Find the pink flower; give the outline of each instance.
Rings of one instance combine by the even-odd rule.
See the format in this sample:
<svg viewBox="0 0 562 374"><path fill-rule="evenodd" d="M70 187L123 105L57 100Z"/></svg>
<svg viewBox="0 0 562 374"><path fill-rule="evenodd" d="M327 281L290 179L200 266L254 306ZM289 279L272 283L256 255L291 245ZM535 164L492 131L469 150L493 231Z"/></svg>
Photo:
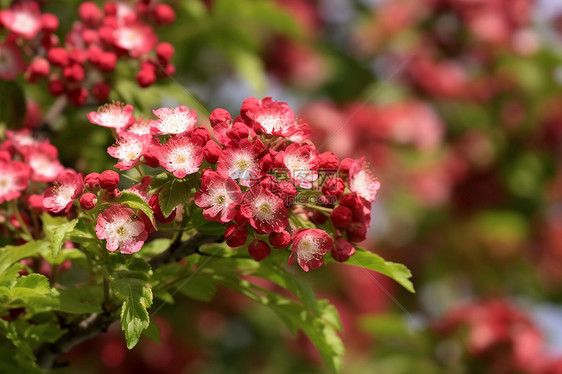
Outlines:
<svg viewBox="0 0 562 374"><path fill-rule="evenodd" d="M26 39L33 39L41 29L41 15L39 7L36 2L26 1L15 3L10 9L0 11L0 22L9 30L15 34Z"/></svg>
<svg viewBox="0 0 562 374"><path fill-rule="evenodd" d="M306 145L292 144L284 151L283 158L284 165L287 169L293 183L297 186L308 189L312 188L312 182L318 178L317 168L318 170L318 152L312 145Z"/></svg>
<svg viewBox="0 0 562 374"><path fill-rule="evenodd" d="M82 175L70 170L65 170L59 174L53 186L46 190L44 194L43 206L49 211L53 213L58 213L63 211L67 212L71 207L74 200L77 196L83 192L84 185L83 182Z"/></svg>
<svg viewBox="0 0 562 374"><path fill-rule="evenodd" d="M251 226L255 228L258 233L262 234L282 231L287 227L289 214L281 199L268 190L264 188L260 185L256 185L249 190L245 195L240 210L243 216L248 219Z"/></svg>
<svg viewBox="0 0 562 374"><path fill-rule="evenodd" d="M295 133L297 129L294 112L287 103L274 101L269 97L259 100L253 97L245 100L242 105L241 110L241 117L250 125L251 125L258 134L262 133L287 137Z"/></svg>
<svg viewBox="0 0 562 374"><path fill-rule="evenodd" d="M369 202L374 202L376 197L377 192L380 188L380 182L373 178L366 165L365 159L364 157L359 160L356 160L351 166L349 172L349 186L351 191L357 193L357 195L363 198Z"/></svg>
<svg viewBox="0 0 562 374"><path fill-rule="evenodd" d="M30 168L24 163L16 161L7 160L0 158L0 204L6 201L9 201L18 198L21 194L21 192L27 188L30 175Z"/></svg>
<svg viewBox="0 0 562 374"><path fill-rule="evenodd" d="M132 124L135 120L133 116L133 107L130 105L123 106L120 102L114 102L110 104L107 104L99 108L97 112L90 112L87 116L91 123L105 127L114 128L119 130Z"/></svg>
<svg viewBox="0 0 562 374"><path fill-rule="evenodd" d="M296 260L302 269L307 272L311 269L318 269L323 263L323 255L330 251L334 245L334 241L325 231L318 229L297 229L293 234L292 252L289 258L288 264L291 265Z"/></svg>
<svg viewBox="0 0 562 374"><path fill-rule="evenodd" d="M158 40L151 27L139 22L133 22L119 27L114 30L114 42L116 46L127 51L132 58L137 58L149 52L154 47Z"/></svg>
<svg viewBox="0 0 562 374"><path fill-rule="evenodd" d="M138 217L134 216L134 211L130 209L117 204L114 204L98 215L96 229L96 234L99 239L106 240L106 249L113 252L118 249L125 254L131 254L139 251L149 235L148 234L143 223Z"/></svg>
<svg viewBox="0 0 562 374"><path fill-rule="evenodd" d="M243 139L239 142L222 151L221 155L219 156L217 170L223 178L230 178L239 180L240 185L248 187L251 185L251 182L261 178L263 174L259 164L258 157L263 150L263 144L258 140L253 143L248 139Z"/></svg>
<svg viewBox="0 0 562 374"><path fill-rule="evenodd" d="M195 204L203 209L203 215L207 220L225 223L231 221L234 217L236 213L236 208L242 199L243 195L237 183L231 178L223 179L217 171L207 170L203 173L202 180L201 189L195 193L194 198Z"/></svg>
<svg viewBox="0 0 562 374"><path fill-rule="evenodd" d="M186 175L196 173L203 160L203 148L199 141L193 140L187 136L185 136L172 138L165 144L159 148L157 155L160 165L168 171L173 173L177 178L184 178Z"/></svg>
<svg viewBox="0 0 562 374"><path fill-rule="evenodd" d="M113 166L121 170L127 170L135 166L139 159L146 151L150 146L152 137L149 135L142 135L142 136L132 133L122 134L115 144L107 149L108 154L115 158L119 159L118 163Z"/></svg>
<svg viewBox="0 0 562 374"><path fill-rule="evenodd" d="M170 108L162 108L152 111L159 119L150 121L150 124L155 134L164 134L177 135L190 132L194 129L197 119L196 111L188 109L187 107L182 105L174 109Z"/></svg>
<svg viewBox="0 0 562 374"><path fill-rule="evenodd" d="M0 79L5 80L11 80L15 79L18 74L22 73L25 69L25 64L22 58L20 51L17 46L11 43L5 42L7 43L0 43Z"/></svg>
<svg viewBox="0 0 562 374"><path fill-rule="evenodd" d="M59 173L63 171L63 166L59 163L57 149L49 143L44 142L33 146L24 146L20 148L20 152L22 153L27 164L31 167L32 173L31 177L33 181L42 182L51 182L55 180Z"/></svg>
<svg viewBox="0 0 562 374"><path fill-rule="evenodd" d="M137 118L129 127L125 128L118 129L119 136L120 135L122 135L132 133L138 135L147 135L151 134L151 129L150 122L147 120L143 118Z"/></svg>

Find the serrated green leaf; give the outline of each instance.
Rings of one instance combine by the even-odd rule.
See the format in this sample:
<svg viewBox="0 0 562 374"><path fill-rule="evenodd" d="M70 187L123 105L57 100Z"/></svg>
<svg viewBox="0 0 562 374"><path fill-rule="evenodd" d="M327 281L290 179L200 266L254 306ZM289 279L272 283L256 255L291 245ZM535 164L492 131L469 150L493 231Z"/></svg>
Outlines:
<svg viewBox="0 0 562 374"><path fill-rule="evenodd" d="M359 247L354 255L351 256L349 260L343 263L343 264L356 266L375 271L390 277L409 291L415 294L415 291L412 283L409 279L413 276L408 268L401 264L386 261L381 257L364 249Z"/></svg>
<svg viewBox="0 0 562 374"><path fill-rule="evenodd" d="M206 220L203 216L202 212L203 212L202 208L198 207L193 204L190 211L190 223L193 228L198 232L202 234L211 235L217 235L219 236L224 234L226 229L226 225L217 222L211 221Z"/></svg>
<svg viewBox="0 0 562 374"><path fill-rule="evenodd" d="M70 221L63 217L54 217L49 215L45 213L41 217L43 228L47 237L51 243L52 256L55 260L58 256L66 238L67 238L78 223L78 218Z"/></svg>
<svg viewBox="0 0 562 374"><path fill-rule="evenodd" d="M39 253L42 249L48 246L48 242L42 240L30 242L19 246L7 246L0 249L0 274L4 272L7 269L14 263L24 258L32 257Z"/></svg>
<svg viewBox="0 0 562 374"><path fill-rule="evenodd" d="M191 190L192 186L190 182L186 180L180 180L175 179L163 185L159 193L159 204L162 212L165 217L168 217L177 206L184 204L188 202L191 196Z"/></svg>
<svg viewBox="0 0 562 374"><path fill-rule="evenodd" d="M14 263L16 264L13 264L0 275L0 286L8 286L12 284L19 276L19 272L23 269L23 265L19 263Z"/></svg>
<svg viewBox="0 0 562 374"><path fill-rule="evenodd" d="M131 349L136 345L143 331L149 327L150 319L147 310L152 304L153 298L152 290L149 281L151 269L149 265L143 260L139 258L132 258L127 261L124 269L117 270L113 275L112 289L117 297L123 300L121 312L121 323L127 343L127 347Z"/></svg>
<svg viewBox="0 0 562 374"><path fill-rule="evenodd" d="M152 208L139 196L137 194L126 191L122 191L121 195L116 200L117 203L126 204L131 208L140 210L149 217L149 218L155 227L156 223L154 219L154 214Z"/></svg>

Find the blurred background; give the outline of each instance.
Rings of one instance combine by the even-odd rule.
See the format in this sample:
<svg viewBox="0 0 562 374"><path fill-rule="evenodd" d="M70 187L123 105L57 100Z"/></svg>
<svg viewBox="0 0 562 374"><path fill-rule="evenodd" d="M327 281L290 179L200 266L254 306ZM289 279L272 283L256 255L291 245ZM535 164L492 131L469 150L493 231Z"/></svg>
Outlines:
<svg viewBox="0 0 562 374"><path fill-rule="evenodd" d="M138 112L149 116L151 108L182 103L196 109L203 119L213 108L222 107L236 114L244 98L272 96L275 100L286 101L313 130L313 140L321 151L331 150L341 157L365 157L383 186L373 209L373 225L364 246L389 260L405 263L412 271L417 294L410 294L385 277L357 268L329 265L309 273L295 271L295 275L312 284L319 295L335 303L344 324L343 338L346 348L343 373L562 373L562 1L556 0L188 0L167 2L176 10L176 23L158 30L158 37L175 46L175 74L142 91L135 87L134 76L115 85L110 97L133 104ZM132 351L128 351L118 328L68 353L74 364L61 372L102 373L324 373L320 357L305 336L292 336L272 312L224 289L210 301L180 298L174 306L163 305L154 316L161 332L161 344L145 339ZM82 109L66 108L68 116L52 122L52 142L60 148L63 164L100 171L114 163L103 150L112 143L111 135L101 127L86 125L86 114L100 103L90 102ZM45 9L61 16L75 14L78 2L45 2ZM51 100L38 88L29 95L41 103ZM84 123L80 138L68 123Z"/></svg>

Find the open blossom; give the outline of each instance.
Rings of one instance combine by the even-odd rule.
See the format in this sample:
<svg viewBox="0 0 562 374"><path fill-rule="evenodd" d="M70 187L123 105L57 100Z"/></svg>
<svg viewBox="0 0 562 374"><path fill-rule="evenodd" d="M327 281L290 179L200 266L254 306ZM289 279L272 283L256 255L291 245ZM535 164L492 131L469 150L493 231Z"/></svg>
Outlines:
<svg viewBox="0 0 562 374"><path fill-rule="evenodd" d="M318 178L317 168L318 170L318 152L312 145L304 145L292 144L284 151L283 158L284 165L287 169L293 183L297 186L308 189L312 188L312 182Z"/></svg>
<svg viewBox="0 0 562 374"><path fill-rule="evenodd" d="M332 250L334 243L333 239L324 231L319 229L298 229L294 232L293 237L292 252L289 258L289 266L296 260L302 269L307 272L311 269L318 269L323 263L323 255Z"/></svg>
<svg viewBox="0 0 562 374"><path fill-rule="evenodd" d="M243 216L248 219L251 226L255 228L258 233L262 233L281 232L287 227L289 214L281 199L268 190L259 185L255 185L245 195L240 210Z"/></svg>
<svg viewBox="0 0 562 374"><path fill-rule="evenodd" d="M149 147L152 139L150 135L143 135L141 136L133 133L129 133L122 136L117 140L116 144L107 149L108 154L116 158L120 161L114 166L121 170L127 170L135 166L139 159L146 151Z"/></svg>
<svg viewBox="0 0 562 374"><path fill-rule="evenodd" d="M0 12L0 23L13 33L26 39L33 39L41 29L41 14L39 6L36 2L28 1L22 1L14 4L11 8Z"/></svg>
<svg viewBox="0 0 562 374"><path fill-rule="evenodd" d="M70 170L65 170L59 174L53 186L46 190L44 194L43 206L49 211L53 213L57 213L69 210L75 198L82 193L84 187L82 175Z"/></svg>
<svg viewBox="0 0 562 374"><path fill-rule="evenodd" d="M223 178L227 178L238 179L242 186L250 187L252 181L259 179L263 174L259 164L258 157L263 150L263 144L258 140L253 143L248 139L242 139L239 143L234 144L230 147L223 150L219 157L218 162L217 170Z"/></svg>
<svg viewBox="0 0 562 374"><path fill-rule="evenodd" d="M90 112L87 116L91 123L105 127L114 128L118 130L126 127L134 123L133 110L135 109L130 105L123 106L120 102L114 102L110 104L107 104L99 108L97 112Z"/></svg>
<svg viewBox="0 0 562 374"><path fill-rule="evenodd" d="M232 220L236 213L236 208L242 199L243 195L236 181L231 178L224 179L216 171L208 170L203 173L202 180L201 189L195 193L194 198L195 204L203 209L203 216L208 220L226 223Z"/></svg>
<svg viewBox="0 0 562 374"><path fill-rule="evenodd" d="M121 135L128 134L132 133L138 135L151 135L151 130L150 121L143 118L137 118L129 127L125 128L118 129L118 134Z"/></svg>
<svg viewBox="0 0 562 374"><path fill-rule="evenodd" d="M96 229L96 234L99 239L106 240L106 249L113 252L118 249L125 254L131 254L139 251L149 235L148 234L142 221L134 215L134 211L119 204L114 204L98 215Z"/></svg>
<svg viewBox="0 0 562 374"><path fill-rule="evenodd" d="M0 79L5 80L13 80L18 74L22 73L25 69L25 64L18 48L12 43L6 42L4 43L0 43Z"/></svg>
<svg viewBox="0 0 562 374"><path fill-rule="evenodd" d="M21 192L27 188L30 175L30 169L25 163L0 158L0 204L6 201L9 201L18 198L21 194Z"/></svg>
<svg viewBox="0 0 562 374"><path fill-rule="evenodd" d="M173 173L177 178L184 178L187 174L192 174L198 171L204 157L202 144L196 139L192 139L186 136L172 138L165 144L159 147L157 155L160 165L168 171Z"/></svg>
<svg viewBox="0 0 562 374"><path fill-rule="evenodd" d="M355 192L359 196L370 202L374 202L378 191L380 188L380 182L373 178L368 169L364 157L359 160L356 160L351 166L349 170L349 186L351 191Z"/></svg>
<svg viewBox="0 0 562 374"><path fill-rule="evenodd" d="M251 127L252 125L257 134L262 133L287 137L293 134L297 130L294 112L287 104L283 102L273 101L271 97L266 97L262 101L252 97L245 100L242 105L241 110L241 116Z"/></svg>
<svg viewBox="0 0 562 374"><path fill-rule="evenodd" d="M196 111L188 109L187 107L182 105L174 109L170 108L162 108L152 111L159 119L150 121L150 124L155 134L164 134L177 135L192 131L197 121Z"/></svg>
<svg viewBox="0 0 562 374"><path fill-rule="evenodd" d="M126 23L120 26L114 31L115 45L127 51L131 57L136 58L141 56L149 52L154 47L158 40L157 36L153 31L151 27L140 22L134 22L130 23Z"/></svg>
<svg viewBox="0 0 562 374"><path fill-rule="evenodd" d="M59 174L63 169L63 168L58 159L56 149L55 152L44 152L39 148L34 148L25 154L25 162L31 167L32 173L31 177L34 181L41 182L53 182Z"/></svg>

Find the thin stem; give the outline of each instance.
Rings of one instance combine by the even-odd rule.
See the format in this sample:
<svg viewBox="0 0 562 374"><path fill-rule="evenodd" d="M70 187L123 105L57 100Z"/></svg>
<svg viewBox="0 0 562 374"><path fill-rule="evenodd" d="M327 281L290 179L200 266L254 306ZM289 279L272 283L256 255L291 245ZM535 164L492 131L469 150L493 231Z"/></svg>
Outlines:
<svg viewBox="0 0 562 374"><path fill-rule="evenodd" d="M22 230L27 237L28 235L29 240L33 240L33 237L30 232L27 226L24 222L20 213L18 205L16 200L12 200L12 205L14 213L19 223Z"/></svg>
<svg viewBox="0 0 562 374"><path fill-rule="evenodd" d="M317 210L325 213L329 214L334 210L331 208L323 207L321 206L308 203L303 203L305 204L299 204L301 205L311 209Z"/></svg>
<svg viewBox="0 0 562 374"><path fill-rule="evenodd" d="M143 174L139 165L137 164L135 164L134 168L137 170L140 175L141 179L144 178L144 174Z"/></svg>

